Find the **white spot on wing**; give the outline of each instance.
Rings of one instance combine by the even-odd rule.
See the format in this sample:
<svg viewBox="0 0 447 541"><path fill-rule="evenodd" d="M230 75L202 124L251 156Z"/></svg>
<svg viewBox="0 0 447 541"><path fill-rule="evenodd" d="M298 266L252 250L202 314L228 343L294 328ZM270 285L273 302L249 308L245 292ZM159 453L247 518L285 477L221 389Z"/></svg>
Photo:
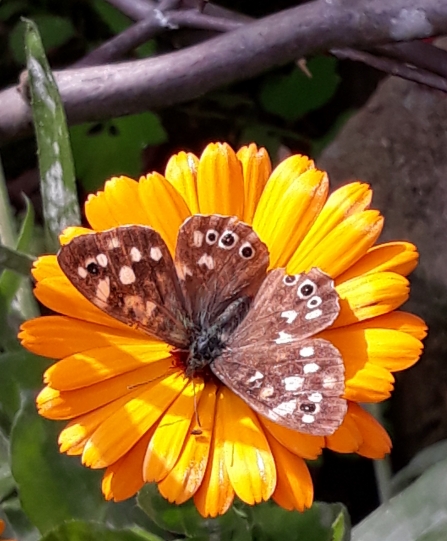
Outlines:
<svg viewBox="0 0 447 541"><path fill-rule="evenodd" d="M120 246L120 241L117 237L113 237L109 240L108 244L108 248L110 249L119 248Z"/></svg>
<svg viewBox="0 0 447 541"><path fill-rule="evenodd" d="M321 316L322 314L322 310L320 309L316 309L306 314L305 317L306 320L312 320L317 318Z"/></svg>
<svg viewBox="0 0 447 541"><path fill-rule="evenodd" d="M302 357L309 357L313 356L315 352L313 347L311 346L307 346L300 349L299 354Z"/></svg>
<svg viewBox="0 0 447 541"><path fill-rule="evenodd" d="M191 270L185 265L183 264L181 264L176 266L176 268L179 279L184 281L187 275L192 276L193 274Z"/></svg>
<svg viewBox="0 0 447 541"><path fill-rule="evenodd" d="M292 342L294 340L293 336L283 331L281 331L277 334L279 334L279 338L275 339L275 343L277 344L288 343Z"/></svg>
<svg viewBox="0 0 447 541"><path fill-rule="evenodd" d="M285 318L287 324L290 324L294 322L298 315L297 311L293 310L289 310L281 313L281 317Z"/></svg>
<svg viewBox="0 0 447 541"><path fill-rule="evenodd" d="M99 265L103 267L106 267L108 263L108 259L106 255L102 253L96 256L96 259Z"/></svg>
<svg viewBox="0 0 447 541"><path fill-rule="evenodd" d="M301 388L304 382L304 378L303 377L295 376L291 376L284 378L284 386L286 391L295 391Z"/></svg>
<svg viewBox="0 0 447 541"><path fill-rule="evenodd" d="M318 403L322 401L323 397L321 393L318 392L314 392L308 396L308 398L310 401Z"/></svg>
<svg viewBox="0 0 447 541"><path fill-rule="evenodd" d="M130 256L132 261L134 262L138 262L142 259L142 255L139 249L135 247L132 247L130 251Z"/></svg>
<svg viewBox="0 0 447 541"><path fill-rule="evenodd" d="M314 373L318 371L319 369L319 365L316 363L309 363L304 366L303 370L305 374Z"/></svg>
<svg viewBox="0 0 447 541"><path fill-rule="evenodd" d="M214 258L211 256L207 254L203 254L197 262L198 266L202 265L206 266L209 270L213 270L214 268Z"/></svg>
<svg viewBox="0 0 447 541"><path fill-rule="evenodd" d="M281 403L273 409L273 412L280 416L284 416L292 414L295 410L297 405L297 401L298 400L294 399L289 401Z"/></svg>
<svg viewBox="0 0 447 541"><path fill-rule="evenodd" d="M195 247L199 248L201 247L203 243L204 235L201 231L197 230L193 232L193 243Z"/></svg>
<svg viewBox="0 0 447 541"><path fill-rule="evenodd" d="M136 279L135 274L132 268L128 266L124 266L120 268L119 277L122 284L127 285L135 282Z"/></svg>
<svg viewBox="0 0 447 541"><path fill-rule="evenodd" d="M252 383L256 381L256 380L263 379L264 377L264 376L261 372L257 371L256 372L256 373L247 380L248 383Z"/></svg>
<svg viewBox="0 0 447 541"><path fill-rule="evenodd" d="M304 416L303 414L302 421L303 423L310 424L314 422L315 421L315 417L314 416L309 414L305 414Z"/></svg>
<svg viewBox="0 0 447 541"><path fill-rule="evenodd" d="M150 258L155 261L159 261L162 257L162 253L159 247L152 247L150 250Z"/></svg>
<svg viewBox="0 0 447 541"><path fill-rule="evenodd" d="M79 266L78 269L78 274L81 278L85 279L88 273L87 270L83 267Z"/></svg>

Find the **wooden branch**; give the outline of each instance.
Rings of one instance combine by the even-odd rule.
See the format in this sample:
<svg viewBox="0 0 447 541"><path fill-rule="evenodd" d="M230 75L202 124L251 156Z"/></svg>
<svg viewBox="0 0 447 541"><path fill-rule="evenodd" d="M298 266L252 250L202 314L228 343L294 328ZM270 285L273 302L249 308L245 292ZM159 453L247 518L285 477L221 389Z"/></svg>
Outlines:
<svg viewBox="0 0 447 541"><path fill-rule="evenodd" d="M317 0L264 18L195 46L159 57L124 63L54 72L70 123L97 120L168 106L193 99L220 86L255 76L268 69L316 52L345 47L365 49L396 41L418 39L447 32L447 2L443 0L368 0L359 1L344 0ZM31 120L29 106L14 87L0 93L0 143L31 133ZM134 7L142 1L134 0Z"/></svg>

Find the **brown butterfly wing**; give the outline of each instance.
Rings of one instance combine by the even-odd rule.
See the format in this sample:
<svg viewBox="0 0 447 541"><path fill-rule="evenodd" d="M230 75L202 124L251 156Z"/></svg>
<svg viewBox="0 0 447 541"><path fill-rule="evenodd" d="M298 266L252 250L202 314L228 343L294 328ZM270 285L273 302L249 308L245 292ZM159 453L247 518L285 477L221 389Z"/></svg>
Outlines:
<svg viewBox="0 0 447 541"><path fill-rule="evenodd" d="M255 233L251 227L234 217L226 217L218 215L205 216L195 215L185 221L180 230L177 243L175 262L188 312L195 324L206 325L212 324L231 302L242 298L253 299L265 277L269 262L268 250Z"/></svg>
<svg viewBox="0 0 447 541"><path fill-rule="evenodd" d="M343 359L338 351L329 341L311 337L331 325L339 313L338 297L331 278L318 269L313 269L307 274L288 276L283 269L276 269L270 273L262 285L245 319L228 339L226 349L211 365L213 372L231 389L248 403L255 411L277 423L300 432L316 435L328 435L333 433L341 423L347 411L347 403L342 397L345 388Z"/></svg>
<svg viewBox="0 0 447 541"><path fill-rule="evenodd" d="M103 232L78 236L62 247L57 256L60 267L77 290L96 306L109 315L130 326L140 329L177 347L188 347L188 339L184 324L186 316L182 295L172 258L165 243L159 234L150 227L140 226L124 226Z"/></svg>

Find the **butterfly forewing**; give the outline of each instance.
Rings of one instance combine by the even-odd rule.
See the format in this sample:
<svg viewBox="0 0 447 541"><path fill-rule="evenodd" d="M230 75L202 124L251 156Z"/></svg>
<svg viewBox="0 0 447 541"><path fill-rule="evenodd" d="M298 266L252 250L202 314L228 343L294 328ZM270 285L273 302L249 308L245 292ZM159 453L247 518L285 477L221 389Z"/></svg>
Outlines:
<svg viewBox="0 0 447 541"><path fill-rule="evenodd" d="M79 236L61 248L57 256L60 267L78 291L99 308L111 316L131 326L136 327L177 347L188 347L188 340L184 324L186 315L182 296L173 261L168 249L160 235L150 227L140 226L123 226L104 232Z"/></svg>
<svg viewBox="0 0 447 541"><path fill-rule="evenodd" d="M255 233L251 227L235 218L216 215L207 216L195 215L185 221L180 230L177 243L175 262L188 311L195 323L212 324L231 302L242 298L253 299L265 277L269 262L268 250Z"/></svg>
<svg viewBox="0 0 447 541"><path fill-rule="evenodd" d="M251 345L241 348L227 349L212 365L213 372L231 389L253 408L257 412L278 424L300 432L315 435L330 435L339 427L347 411L347 402L340 397L344 391L344 365L340 354L336 348L324 339L308 339L300 342L277 345L273 342L259 346Z"/></svg>

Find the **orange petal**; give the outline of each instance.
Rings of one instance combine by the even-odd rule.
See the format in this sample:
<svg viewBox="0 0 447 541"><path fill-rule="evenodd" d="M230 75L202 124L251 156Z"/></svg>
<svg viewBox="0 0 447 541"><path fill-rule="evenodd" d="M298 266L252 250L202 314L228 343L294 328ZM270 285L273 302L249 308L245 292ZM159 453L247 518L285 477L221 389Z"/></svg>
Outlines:
<svg viewBox="0 0 447 541"><path fill-rule="evenodd" d="M135 495L141 489L144 484L142 472L142 465L147 448L154 430L149 430L127 453L116 462L107 468L102 481L102 490L106 500L112 500L116 502L125 500Z"/></svg>
<svg viewBox="0 0 447 541"><path fill-rule="evenodd" d="M417 265L418 257L417 249L413 244L406 242L392 242L374 246L368 250L366 254L353 265L340 275L338 277L336 283L340 284L355 277L368 273L390 271L405 276L411 273Z"/></svg>
<svg viewBox="0 0 447 541"><path fill-rule="evenodd" d="M338 189L330 195L317 218L289 262L288 268L299 268L302 261L312 257L314 251L323 240L327 236L331 233L333 229L344 221L349 217L362 211L369 207L372 196L372 192L368 185L358 182L353 182Z"/></svg>
<svg viewBox="0 0 447 541"><path fill-rule="evenodd" d="M154 424L183 390L187 382L183 376L175 373L160 380L141 386L139 395L131 397L124 407L116 411L107 418L103 422L91 436L85 446L82 458L84 464L92 468L102 468L115 462L131 449L135 444Z"/></svg>
<svg viewBox="0 0 447 541"><path fill-rule="evenodd" d="M362 257L378 238L383 226L383 218L378 211L368 210L350 216L330 231L308 255L301 257L297 251L287 266L287 271L291 274L308 271L313 267L317 267L334 279Z"/></svg>
<svg viewBox="0 0 447 541"><path fill-rule="evenodd" d="M81 455L86 444L90 437L103 421L116 411L125 407L127 402L133 395L126 394L119 398L88 413L78 416L71 420L61 432L58 441L60 445L60 451L69 455ZM138 395L137 390L134 395Z"/></svg>
<svg viewBox="0 0 447 541"><path fill-rule="evenodd" d="M165 411L156 429L152 438L145 457L143 468L143 476L146 482L157 482L162 480L171 471L178 459L182 451L187 436L191 429L191 422L194 418L196 403L199 399L204 386L203 381L195 380L197 381L190 381L170 407Z"/></svg>
<svg viewBox="0 0 447 541"><path fill-rule="evenodd" d="M321 454L324 443L324 438L321 436L313 436L300 433L279 425L271 421L264 417L259 416L259 419L269 433L283 446L295 455L310 460L314 460Z"/></svg>
<svg viewBox="0 0 447 541"><path fill-rule="evenodd" d="M244 196L244 184L241 165L232 148L225 143L212 143L206 147L200 159L197 179L198 201L201 214L218 214L243 218Z"/></svg>
<svg viewBox="0 0 447 541"><path fill-rule="evenodd" d="M162 352L169 352L169 346L142 333L137 333L129 327L120 329L108 327L63 316L43 316L26 322L22 325L19 337L26 348L39 355L60 359L81 352L100 347L105 347L115 345L119 347L127 345L147 345L150 351L156 350Z"/></svg>
<svg viewBox="0 0 447 541"><path fill-rule="evenodd" d="M37 397L39 412L42 416L53 419L68 419L73 418L93 410L128 394L130 398L141 394L141 390L149 390L158 383L157 379L173 372L172 364L170 359L165 359L139 369L128 372L105 381L101 381L93 385L72 391L59 391L46 386Z"/></svg>
<svg viewBox="0 0 447 541"><path fill-rule="evenodd" d="M427 326L423 320L413 314L401 311L393 311L393 312L374 318L374 320L361 322L356 324L356 329L377 328L388 329L392 329L404 332L411 335L420 340L422 340L427 335Z"/></svg>
<svg viewBox="0 0 447 541"><path fill-rule="evenodd" d="M52 366L45 372L44 381L51 387L60 391L70 391L90 386L110 379L125 373L131 372L162 360L172 358L166 346L160 346L160 344L147 342L147 344L130 344L119 347L115 345L107 347L98 348L75 354L60 361Z"/></svg>
<svg viewBox="0 0 447 541"><path fill-rule="evenodd" d="M185 153L184 151L172 156L168 162L166 167L165 174L166 178L183 198L189 208L190 214L195 214L199 213L199 208L197 190L197 175L199 160L193 153Z"/></svg>
<svg viewBox="0 0 447 541"><path fill-rule="evenodd" d="M270 264L272 268L285 266L317 217L326 200L329 184L325 173L314 168L313 162L301 156L292 156L280 164L273 172L261 196L253 221L253 227L263 242L267 243L270 253Z"/></svg>
<svg viewBox="0 0 447 541"><path fill-rule="evenodd" d="M358 321L366 320L390 312L398 307L408 299L409 295L409 287L408 280L401 275L391 272L379 272L377 273L362 275L337 285L336 290L340 298L340 313L332 328L349 325Z"/></svg>
<svg viewBox="0 0 447 541"><path fill-rule="evenodd" d="M361 402L366 402L382 400L388 397L393 387L394 379L389 372L398 371L413 365L418 359L422 350L422 344L417 338L399 330L375 328L364 328L356 325L325 331L319 335L330 341L341 353L345 366L346 387L344 396L348 399ZM374 325L374 320L371 320L371 327Z"/></svg>
<svg viewBox="0 0 447 541"><path fill-rule="evenodd" d="M213 434L207 467L203 481L200 487L194 495L194 502L200 514L204 517L215 517L226 512L232 504L234 497L234 490L230 481L225 462L225 443L224 426L226 421L222 415L224 398L223 394L224 388L220 388L218 392L216 404L216 414Z"/></svg>
<svg viewBox="0 0 447 541"><path fill-rule="evenodd" d="M362 434L362 442L356 452L363 456L374 459L382 459L390 452L392 444L389 436L385 430L373 416L357 404L350 402L349 410L351 416Z"/></svg>
<svg viewBox="0 0 447 541"><path fill-rule="evenodd" d="M144 209L149 218L149 223L162 237L173 255L177 239L178 231L181 225L190 214L189 208L183 198L170 182L169 182L161 175L157 173L153 173L141 178L139 184L140 204Z"/></svg>
<svg viewBox="0 0 447 541"><path fill-rule="evenodd" d="M327 447L332 450L341 453L352 453L358 451L363 441L363 435L357 424L353 411L355 411L355 404L351 402L348 402L348 409L344 419L340 427L336 430L334 434L325 438Z"/></svg>
<svg viewBox="0 0 447 541"><path fill-rule="evenodd" d="M215 412L217 387L212 383L207 383L200 397L197 408L197 416L200 422L200 433L196 434L192 431L197 426L194 418L179 459L175 466L163 480L158 485L160 493L171 502L178 504L184 503L197 492L203 481L209 458L213 432Z"/></svg>
<svg viewBox="0 0 447 541"><path fill-rule="evenodd" d="M64 245L71 241L74 238L81 235L96 233L92 229L76 226L70 226L63 231L59 237L59 241L61 245Z"/></svg>
<svg viewBox="0 0 447 541"><path fill-rule="evenodd" d="M276 485L276 467L264 431L255 414L246 403L225 387L222 391L222 416L224 420L224 436L225 464L232 485L238 497L243 501L251 505L269 499Z"/></svg>
<svg viewBox="0 0 447 541"><path fill-rule="evenodd" d="M270 436L268 439L272 453L273 453L277 471L277 481L275 489L272 495L272 499L279 505L288 510L294 510L303 511L307 508L311 507L313 499L313 486L311 477L307 467L303 459L292 453L284 447L274 438Z"/></svg>
<svg viewBox="0 0 447 541"><path fill-rule="evenodd" d="M149 215L147 214L140 198L138 182L125 176L111 178L105 183L104 190L99 192L95 195L90 195L85 205L85 214L90 225L97 231L101 231L120 226L130 224L151 225L149 221Z"/></svg>
<svg viewBox="0 0 447 541"><path fill-rule="evenodd" d="M237 152L237 156L242 165L244 181L244 210L243 221L248 224L252 223L256 208L266 183L271 173L271 164L269 156L267 152L264 148L258 148L253 142L248 146L244 146Z"/></svg>
<svg viewBox="0 0 447 541"><path fill-rule="evenodd" d="M58 264L55 256L46 256L38 260L32 273L38 282L35 288L34 293L37 299L47 307L54 311L74 318L124 330L130 331L129 327L104 313L91 303L80 293L74 287L63 273Z"/></svg>

